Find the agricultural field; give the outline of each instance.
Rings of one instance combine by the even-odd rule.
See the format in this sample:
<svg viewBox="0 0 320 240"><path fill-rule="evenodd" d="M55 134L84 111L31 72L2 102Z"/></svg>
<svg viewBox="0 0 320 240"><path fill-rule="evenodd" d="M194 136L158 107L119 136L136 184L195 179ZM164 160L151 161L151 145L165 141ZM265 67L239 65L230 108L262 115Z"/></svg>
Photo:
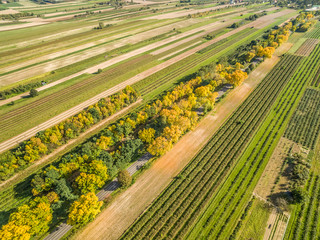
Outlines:
<svg viewBox="0 0 320 240"><path fill-rule="evenodd" d="M316 239L320 236L318 216L320 187L319 182L320 88L320 68L319 11L306 11L294 4L288 8L283 2L220 1L200 0L183 1L137 0L78 1L30 0L9 1L0 1L0 239L42 239L47 240L70 239L249 239Z"/></svg>

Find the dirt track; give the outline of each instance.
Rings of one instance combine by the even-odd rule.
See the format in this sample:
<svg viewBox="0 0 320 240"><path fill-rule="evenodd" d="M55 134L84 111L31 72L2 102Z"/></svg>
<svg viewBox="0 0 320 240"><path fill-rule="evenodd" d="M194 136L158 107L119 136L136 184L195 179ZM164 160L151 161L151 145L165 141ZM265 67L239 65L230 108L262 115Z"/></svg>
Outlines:
<svg viewBox="0 0 320 240"><path fill-rule="evenodd" d="M83 239L98 240L107 239L109 240L118 239L121 235L144 210L153 200L170 182L196 154L205 144L206 142L223 123L228 116L241 104L255 87L273 67L275 59L268 59L252 72L244 84L235 89L224 98L222 102L217 104L214 115L209 115L201 121L194 131L188 133L175 145L173 149L154 163L151 168L138 178L134 185L124 192L106 209L99 215L95 221L91 223L80 233L72 238L75 239Z"/></svg>

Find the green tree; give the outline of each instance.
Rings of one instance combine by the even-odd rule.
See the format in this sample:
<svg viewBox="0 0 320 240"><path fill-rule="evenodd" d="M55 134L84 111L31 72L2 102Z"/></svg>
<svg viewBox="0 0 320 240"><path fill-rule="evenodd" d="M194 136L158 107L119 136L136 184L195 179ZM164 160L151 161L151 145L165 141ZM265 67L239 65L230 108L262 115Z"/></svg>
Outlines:
<svg viewBox="0 0 320 240"><path fill-rule="evenodd" d="M122 187L126 188L130 186L132 182L132 178L128 171L126 170L121 170L118 174L118 180L121 186Z"/></svg>
<svg viewBox="0 0 320 240"><path fill-rule="evenodd" d="M40 95L39 94L37 90L35 89L31 89L29 93L30 96L33 97Z"/></svg>

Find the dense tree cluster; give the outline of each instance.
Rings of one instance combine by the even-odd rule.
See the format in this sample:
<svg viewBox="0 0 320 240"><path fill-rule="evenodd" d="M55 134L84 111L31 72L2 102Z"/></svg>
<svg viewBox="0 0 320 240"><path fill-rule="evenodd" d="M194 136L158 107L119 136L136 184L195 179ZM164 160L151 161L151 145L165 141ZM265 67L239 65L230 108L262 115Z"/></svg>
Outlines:
<svg viewBox="0 0 320 240"><path fill-rule="evenodd" d="M78 114L44 131L40 132L29 140L24 142L17 148L0 155L0 178L4 179L11 175L20 168L25 166L37 160L42 156L48 153L59 146L64 144L69 140L77 137L80 133L85 131L92 126L104 118L110 116L121 109L136 101L138 97L138 93L129 86L125 88L125 89L118 93L109 97L101 99L100 101L84 110ZM108 142L108 138L104 138L98 143L103 149L112 142Z"/></svg>
<svg viewBox="0 0 320 240"><path fill-rule="evenodd" d="M8 223L1 228L0 233L0 239L13 240L20 239L29 240L32 236L42 234L49 230L49 226L48 226L52 219L52 210L50 206L50 203L47 197L40 198L38 197L32 200L27 204L18 207L17 211L11 214Z"/></svg>

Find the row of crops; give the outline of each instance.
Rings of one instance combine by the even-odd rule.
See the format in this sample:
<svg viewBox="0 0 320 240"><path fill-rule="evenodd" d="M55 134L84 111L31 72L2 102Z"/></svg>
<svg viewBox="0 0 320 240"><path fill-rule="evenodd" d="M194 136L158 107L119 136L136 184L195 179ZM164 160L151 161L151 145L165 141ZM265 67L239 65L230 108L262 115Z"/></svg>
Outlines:
<svg viewBox="0 0 320 240"><path fill-rule="evenodd" d="M314 149L318 136L320 132L320 91L313 89L307 89L301 101L298 106L298 107L290 121L284 135L287 138L301 144L306 147L310 149Z"/></svg>
<svg viewBox="0 0 320 240"><path fill-rule="evenodd" d="M190 228L197 219L231 168L247 144L250 138L261 123L279 94L298 66L302 58L297 56L286 55L274 68L246 100L211 139L203 149L180 174L151 206L132 226L123 236L122 239L146 239L181 238L186 235ZM210 226L211 216L206 226ZM224 212L228 208L223 208Z"/></svg>
<svg viewBox="0 0 320 240"><path fill-rule="evenodd" d="M265 121L236 165L226 181L217 192L207 209L189 236L189 239L196 239L202 237L212 239L226 239L232 231L242 211L251 197L252 192L264 169L268 161L267 160L271 155L280 137L286 126L286 124L305 88L311 78L307 69L314 69L320 58L320 48L318 47L313 53L311 57L305 60L282 92Z"/></svg>
<svg viewBox="0 0 320 240"><path fill-rule="evenodd" d="M306 185L307 198L301 205L297 206L295 213L293 224L289 231L287 231L284 240L315 239L319 239L320 236L319 221L320 193L320 175L310 174L310 177Z"/></svg>
<svg viewBox="0 0 320 240"><path fill-rule="evenodd" d="M310 38L320 39L320 24L318 23L317 23L312 31L309 32L305 34L305 37Z"/></svg>
<svg viewBox="0 0 320 240"><path fill-rule="evenodd" d="M311 85L312 86L316 87L320 87L320 67L317 73L313 79Z"/></svg>

